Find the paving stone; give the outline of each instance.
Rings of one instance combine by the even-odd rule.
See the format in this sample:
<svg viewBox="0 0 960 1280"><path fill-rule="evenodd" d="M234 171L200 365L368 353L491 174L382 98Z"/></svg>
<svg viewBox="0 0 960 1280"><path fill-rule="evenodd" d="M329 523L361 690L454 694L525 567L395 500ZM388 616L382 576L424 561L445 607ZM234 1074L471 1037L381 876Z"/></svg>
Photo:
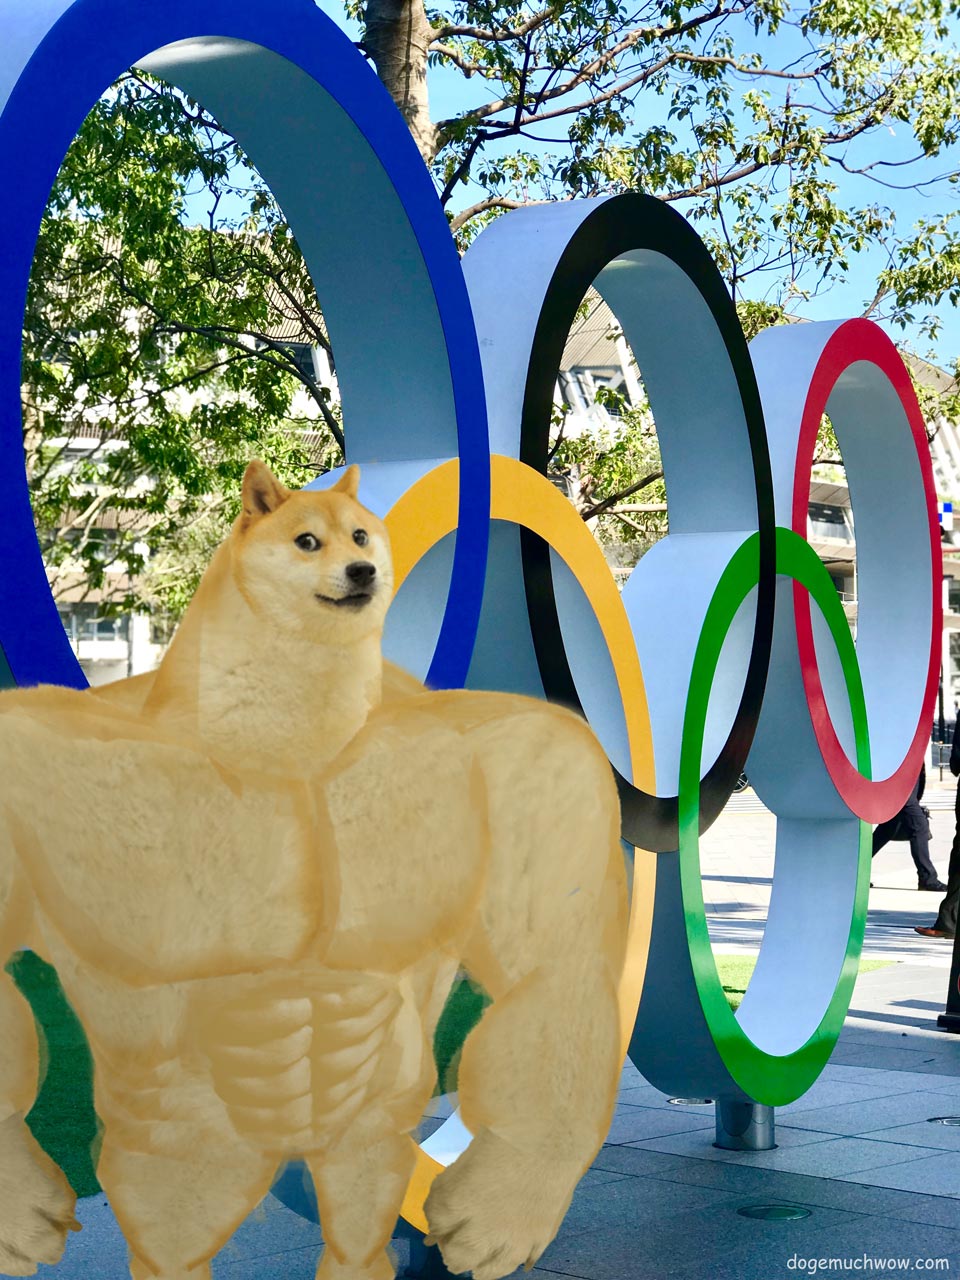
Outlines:
<svg viewBox="0 0 960 1280"><path fill-rule="evenodd" d="M912 1071L880 1070L873 1068L835 1066L832 1062L825 1068L824 1076L838 1072L853 1072L855 1076L844 1078L853 1079L863 1077L878 1086L889 1084L893 1085L891 1092L904 1092L915 1091L950 1093L960 1096L960 1077L924 1071Z"/></svg>
<svg viewBox="0 0 960 1280"><path fill-rule="evenodd" d="M71 1232L68 1236L64 1255L60 1263L55 1266L39 1265L36 1272L37 1277L54 1277L58 1280L125 1280L129 1275L127 1247L105 1196L100 1194L77 1201L76 1216L82 1227L81 1232Z"/></svg>
<svg viewBox="0 0 960 1280"><path fill-rule="evenodd" d="M233 1261L221 1258L215 1259L211 1267L213 1280L314 1280L321 1254L318 1248L292 1250Z"/></svg>
<svg viewBox="0 0 960 1280"><path fill-rule="evenodd" d="M951 1152L928 1156L910 1162L871 1169L860 1173L837 1174L841 1180L856 1180L870 1185L883 1186L933 1195L960 1198L960 1153Z"/></svg>
<svg viewBox="0 0 960 1280"><path fill-rule="evenodd" d="M712 1142L714 1132L714 1124L712 1115L694 1114L684 1114L680 1108L674 1107L663 1109L625 1106L617 1110L606 1138L606 1143L617 1144L692 1130L707 1134Z"/></svg>
<svg viewBox="0 0 960 1280"><path fill-rule="evenodd" d="M731 1194L722 1189L666 1181L657 1178L624 1176L614 1183L578 1190L562 1224L561 1233L565 1235L605 1229L611 1234L643 1224L659 1229L659 1225L664 1219L681 1213L715 1206L728 1200Z"/></svg>
<svg viewBox="0 0 960 1280"><path fill-rule="evenodd" d="M918 1147L960 1152L960 1127L939 1125L928 1121L895 1127L870 1133L870 1140L918 1146ZM956 1106L952 1114L960 1116L960 1106Z"/></svg>
<svg viewBox="0 0 960 1280"><path fill-rule="evenodd" d="M591 1167L583 1175L578 1185L578 1190L606 1184L626 1175L612 1171L599 1169Z"/></svg>
<svg viewBox="0 0 960 1280"><path fill-rule="evenodd" d="M818 1236L813 1249L801 1255L804 1260L825 1258L852 1261L858 1259L864 1262L860 1275L877 1275L877 1269L867 1269L866 1261L904 1260L914 1267L919 1261L921 1274L949 1275L953 1272L960 1257L960 1230L871 1217L851 1223L836 1224ZM768 1262L775 1265L779 1260L784 1277L804 1274L799 1267L788 1268L785 1264L793 1252L792 1247L779 1256L771 1249ZM929 1265L939 1259L947 1259L951 1268L935 1271Z"/></svg>
<svg viewBox="0 0 960 1280"><path fill-rule="evenodd" d="M709 1280L780 1280L814 1274L813 1267L819 1267L815 1274L832 1275L846 1263L845 1274L875 1275L879 1272L867 1264L905 1261L912 1269L919 1260L922 1274L928 1274L931 1260L946 1259L953 1266L960 1255L960 1232L917 1223L893 1222L871 1217L847 1222L829 1224L826 1229L809 1235L798 1244L795 1240L779 1240L774 1236L744 1244L724 1252L711 1262ZM674 1273L677 1280L704 1276L694 1264ZM949 1271L942 1269L934 1274L949 1275Z"/></svg>
<svg viewBox="0 0 960 1280"><path fill-rule="evenodd" d="M804 1205L842 1209L859 1214L901 1219L914 1222L955 1227L958 1221L957 1206L952 1199L929 1194L920 1194L889 1188L747 1165L663 1156L664 1160L675 1160L672 1166L665 1166L650 1175L661 1179L714 1187L743 1195L765 1192L777 1199ZM612 1155L626 1165L635 1147L611 1148Z"/></svg>
<svg viewBox="0 0 960 1280"><path fill-rule="evenodd" d="M673 1178L676 1171L684 1169L690 1162L675 1156L637 1147L624 1145L605 1145L598 1154L592 1166L593 1170L627 1174L634 1176L660 1176Z"/></svg>
<svg viewBox="0 0 960 1280"><path fill-rule="evenodd" d="M820 1108L790 1110L790 1123L795 1126L837 1134L848 1135L865 1134L926 1120L931 1116L954 1114L958 1109L957 1095L926 1092L911 1092Z"/></svg>
<svg viewBox="0 0 960 1280"><path fill-rule="evenodd" d="M796 1195L803 1203L818 1204L881 1218L934 1226L957 1227L958 1213L956 1201L948 1197L924 1194L848 1180L817 1178L798 1174L781 1176L802 1179L805 1185L797 1189Z"/></svg>
<svg viewBox="0 0 960 1280"><path fill-rule="evenodd" d="M813 1249L812 1240L830 1227L864 1220L857 1216L824 1208L800 1221L771 1223L738 1215L737 1209L748 1203L769 1203L766 1197L731 1197L711 1207L665 1215L657 1221L655 1230L646 1225L622 1226L613 1234L602 1229L571 1235L560 1233L539 1261L542 1268L595 1280L628 1280L693 1272L713 1279L713 1260L745 1246L768 1251L773 1241L791 1251ZM711 1261L707 1263L704 1254L708 1247Z"/></svg>
<svg viewBox="0 0 960 1280"><path fill-rule="evenodd" d="M638 1085L627 1088L622 1088L617 1101L622 1104L685 1114L695 1114L706 1115L709 1119L715 1115L715 1103L711 1101L695 1105L671 1102L670 1096L649 1085Z"/></svg>
<svg viewBox="0 0 960 1280"><path fill-rule="evenodd" d="M272 1195L268 1195L261 1204L251 1213L217 1255L218 1260L231 1263L275 1253L305 1248L318 1249L322 1241L320 1227L287 1207Z"/></svg>
<svg viewBox="0 0 960 1280"><path fill-rule="evenodd" d="M911 1048L898 1048L878 1046L872 1043L854 1043L848 1040L838 1044L830 1059L836 1063L858 1066L871 1066L877 1068L905 1072L922 1071L928 1064L929 1055L923 1050ZM938 1071L943 1069L943 1064L939 1064Z"/></svg>
<svg viewBox="0 0 960 1280"><path fill-rule="evenodd" d="M875 1143L863 1138L832 1138L825 1142L790 1148L782 1146L777 1151L761 1152L751 1156L751 1163L758 1167L775 1169L784 1172L807 1173L825 1177L833 1177L877 1166L920 1159L924 1158L927 1149L914 1146L898 1146L892 1143Z"/></svg>
<svg viewBox="0 0 960 1280"><path fill-rule="evenodd" d="M797 1146L822 1145L833 1138L819 1131L790 1128L786 1125L777 1127L776 1137L778 1145L775 1150L758 1152L733 1150L713 1146L714 1129L671 1134L635 1142L630 1145L641 1148L681 1156L685 1155L700 1159L743 1164L758 1164L774 1168L783 1159L787 1150Z"/></svg>
<svg viewBox="0 0 960 1280"><path fill-rule="evenodd" d="M784 1116L818 1107L830 1107L848 1102L857 1103L868 1099L899 1095L904 1089L896 1081L897 1072L883 1072L878 1080L855 1080L818 1079L808 1091L793 1103L777 1108L777 1116Z"/></svg>

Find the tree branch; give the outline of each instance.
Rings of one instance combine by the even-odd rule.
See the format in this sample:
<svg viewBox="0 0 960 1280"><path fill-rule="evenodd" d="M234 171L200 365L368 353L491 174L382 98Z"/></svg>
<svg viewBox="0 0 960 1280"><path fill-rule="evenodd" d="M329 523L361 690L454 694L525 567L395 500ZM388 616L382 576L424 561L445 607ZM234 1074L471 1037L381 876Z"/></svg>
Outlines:
<svg viewBox="0 0 960 1280"><path fill-rule="evenodd" d="M611 495L581 512L581 518L585 521L608 511L619 504L621 500L647 487L656 481L663 478L663 469L658 469L635 483Z"/></svg>
<svg viewBox="0 0 960 1280"><path fill-rule="evenodd" d="M765 160L752 162L737 169L730 170L724 175L677 192L664 194L661 198L667 202L695 197L738 181L757 172L784 162L788 155L802 147L798 141L785 147L776 148ZM879 121L874 108L870 114L849 130L838 134L825 134L820 141L823 146L835 146L851 140L877 125Z"/></svg>
<svg viewBox="0 0 960 1280"><path fill-rule="evenodd" d="M473 136L453 173L444 186L440 196L440 202L444 207L459 182L469 171L470 166L476 153L486 140L487 135L479 129Z"/></svg>
<svg viewBox="0 0 960 1280"><path fill-rule="evenodd" d="M623 53L640 43L672 38L682 35L722 16L724 9L722 2L698 17L671 27L637 28L627 34L561 84L538 95L541 103L564 96L601 73ZM517 107L517 95L513 94L470 110L457 117L449 118L437 123L438 149L453 131L467 123L476 123L500 112ZM652 68L645 70L631 84L655 73L658 64L654 64ZM674 50L665 58L658 65L665 65L674 59ZM743 6L733 6L727 13L743 12Z"/></svg>
<svg viewBox="0 0 960 1280"><path fill-rule="evenodd" d="M495 78L499 75L495 68L491 68L465 58L452 46L441 44L431 44L429 53L445 59L460 69L468 78L477 73L486 78Z"/></svg>
<svg viewBox="0 0 960 1280"><path fill-rule="evenodd" d="M555 9L547 8L535 14L525 22L514 28L504 27L490 29L467 25L445 24L434 29L434 39L441 41L454 37L469 39L484 43L494 43L524 38L536 30L555 15Z"/></svg>
<svg viewBox="0 0 960 1280"><path fill-rule="evenodd" d="M623 513L619 510L609 510L606 514L613 516L632 529L636 532L642 534L646 533L642 526Z"/></svg>
<svg viewBox="0 0 960 1280"><path fill-rule="evenodd" d="M456 231L473 217L489 209L496 208L511 210L525 207L529 205L551 203L547 201L520 201L498 196L493 196L482 200L462 211L451 219L450 226L451 231Z"/></svg>

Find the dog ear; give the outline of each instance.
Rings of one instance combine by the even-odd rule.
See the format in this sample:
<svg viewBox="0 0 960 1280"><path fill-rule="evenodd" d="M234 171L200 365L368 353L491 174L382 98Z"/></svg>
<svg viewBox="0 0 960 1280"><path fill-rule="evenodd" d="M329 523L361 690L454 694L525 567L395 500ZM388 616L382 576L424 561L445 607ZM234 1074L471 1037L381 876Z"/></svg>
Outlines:
<svg viewBox="0 0 960 1280"><path fill-rule="evenodd" d="M254 460L249 463L244 474L242 485L242 505L244 514L249 517L258 517L274 511L290 496L290 492L277 479L262 461Z"/></svg>
<svg viewBox="0 0 960 1280"><path fill-rule="evenodd" d="M332 491L343 493L356 501L358 494L360 470L358 465L352 464L346 470L336 484L332 486Z"/></svg>

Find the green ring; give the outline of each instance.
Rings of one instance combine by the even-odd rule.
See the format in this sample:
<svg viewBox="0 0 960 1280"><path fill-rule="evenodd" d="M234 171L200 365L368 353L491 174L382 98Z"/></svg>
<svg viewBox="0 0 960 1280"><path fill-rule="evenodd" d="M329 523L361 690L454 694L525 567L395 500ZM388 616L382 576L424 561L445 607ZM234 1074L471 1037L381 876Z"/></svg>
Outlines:
<svg viewBox="0 0 960 1280"><path fill-rule="evenodd" d="M814 1082L831 1054L843 1025L856 978L866 920L871 854L871 827L860 820L857 880L849 935L839 979L818 1027L804 1044L787 1055L772 1055L759 1048L744 1032L725 998L707 930L699 856L699 785L704 728L712 686L724 639L740 606L759 578L759 538L754 533L738 548L721 577L708 608L695 655L684 716L679 785L679 847L680 877L687 936L694 978L706 1023L718 1052L735 1084L751 1099L770 1106L786 1105L802 1095ZM837 648L852 714L858 770L870 778L868 725L862 683L853 640L837 593L825 568L809 544L790 529L776 527L776 574L791 578L806 589L823 614Z"/></svg>

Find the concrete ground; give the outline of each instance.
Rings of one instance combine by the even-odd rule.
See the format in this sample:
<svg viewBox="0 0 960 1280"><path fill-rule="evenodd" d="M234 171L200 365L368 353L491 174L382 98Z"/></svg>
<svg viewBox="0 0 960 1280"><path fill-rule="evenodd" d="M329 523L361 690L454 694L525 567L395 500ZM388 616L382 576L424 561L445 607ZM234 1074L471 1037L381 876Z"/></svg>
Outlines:
<svg viewBox="0 0 960 1280"><path fill-rule="evenodd" d="M918 937L912 926L932 923L941 896L918 892L907 845L898 842L876 855L864 954L894 963L859 976L848 1020L831 1061L807 1095L777 1112L777 1149L759 1154L715 1149L713 1106L673 1105L628 1063L623 1072L620 1100L608 1140L583 1181L558 1235L531 1274L601 1280L780 1280L817 1271L960 1272L960 1125L929 1123L936 1117L960 1118L960 1039L935 1028L946 997L951 943ZM774 820L749 793L735 799L703 842L702 867L711 934L717 951L755 953L761 941L773 862ZM269 1197L214 1260L214 1280L313 1280L321 1247L319 1230ZM80 1202L77 1212L85 1230L71 1237L63 1262L36 1274L64 1280L124 1280L126 1251L105 1199L101 1194ZM954 783L931 781L925 801L932 810L933 859L943 879L954 825ZM810 1213L800 1220L771 1221L743 1216L738 1209L768 1204L800 1206Z"/></svg>

